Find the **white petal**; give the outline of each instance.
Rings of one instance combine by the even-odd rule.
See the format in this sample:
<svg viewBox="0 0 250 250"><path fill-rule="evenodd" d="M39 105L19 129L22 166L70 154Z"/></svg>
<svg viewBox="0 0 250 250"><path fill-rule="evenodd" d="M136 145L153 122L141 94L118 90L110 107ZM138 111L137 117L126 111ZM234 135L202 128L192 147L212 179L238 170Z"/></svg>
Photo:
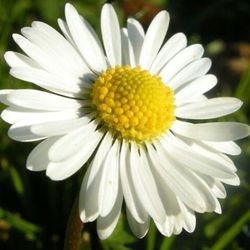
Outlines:
<svg viewBox="0 0 250 250"><path fill-rule="evenodd" d="M176 133L189 138L193 138L199 140L211 141L218 142L228 141L241 139L248 136L250 133L250 128L248 125L240 123L234 122L216 122L206 123L194 124L178 121L176 121L173 125L171 129Z"/></svg>
<svg viewBox="0 0 250 250"><path fill-rule="evenodd" d="M169 60L180 51L186 47L187 45L187 40L186 36L182 33L178 33L174 35L164 44L164 45L160 50L155 59L150 69L150 71L153 75L154 74L158 73Z"/></svg>
<svg viewBox="0 0 250 250"><path fill-rule="evenodd" d="M25 119L34 114L35 113L31 111L29 112L23 109L10 107L3 110L3 112L1 114L1 118L6 122L10 124L13 124L21 120Z"/></svg>
<svg viewBox="0 0 250 250"><path fill-rule="evenodd" d="M49 56L51 55L45 54L43 50L33 43L24 37L18 34L13 34L13 38L14 40L23 51L32 59L37 63L44 69L54 73L55 74L63 74L64 72L58 67L54 64L54 60L51 59L54 58ZM25 65L24 69L26 67Z"/></svg>
<svg viewBox="0 0 250 250"><path fill-rule="evenodd" d="M40 68L40 65L30 58L22 54L15 52L11 51L7 51L4 55L4 57L6 61L10 67L27 67Z"/></svg>
<svg viewBox="0 0 250 250"><path fill-rule="evenodd" d="M197 153L209 158L220 163L224 167L230 170L230 172L236 172L237 169L236 168L233 162L230 158L223 154L222 154L219 152L210 147L206 144L200 141L195 140L183 137L179 137L178 135L174 135L176 136L171 138L174 139L180 144L178 145L180 145L186 149L189 150L197 152ZM185 141L185 145L184 143Z"/></svg>
<svg viewBox="0 0 250 250"><path fill-rule="evenodd" d="M173 234L176 235L180 234L182 232L183 224L183 219L181 214L177 215L175 218L175 222L173 230Z"/></svg>
<svg viewBox="0 0 250 250"><path fill-rule="evenodd" d="M31 152L28 157L26 162L26 166L29 170L34 171L41 171L46 169L50 161L48 157L48 152L49 148L53 145L58 138L59 137L51 137L53 138L49 138L38 144Z"/></svg>
<svg viewBox="0 0 250 250"><path fill-rule="evenodd" d="M92 151L93 147L95 147L97 141L100 136L99 133L95 132L96 126L98 125L94 122L91 122L67 134L57 141L51 148L49 152L49 157L52 162L59 162L64 161L71 157L74 153L80 151L78 150L82 148L84 152L82 152L82 154L87 153L85 154L90 154L89 151ZM93 135L93 140L91 139L92 137Z"/></svg>
<svg viewBox="0 0 250 250"><path fill-rule="evenodd" d="M186 48L181 51L176 55L164 66L159 75L161 76L164 82L168 85L169 82L180 70L191 62L194 61L202 56L204 52L204 50L202 46L198 44L194 44Z"/></svg>
<svg viewBox="0 0 250 250"><path fill-rule="evenodd" d="M162 44L166 34L168 28L169 22L169 16L168 12L164 11L160 11L155 17L152 21L146 33L145 37L141 50L139 62L140 66L144 69L149 69L151 66Z"/></svg>
<svg viewBox="0 0 250 250"><path fill-rule="evenodd" d="M86 205L89 204L85 202L86 200L86 186L90 171L90 166L88 166L87 170L84 175L80 190L79 197L78 207L79 211L80 218L83 223L87 222L86 209ZM93 211L95 219L98 217L98 213L97 206L98 205L94 206L92 204L91 205L92 208L95 207L96 208L94 212ZM97 201L97 198L96 200L93 196L89 203L90 203L94 202L93 201ZM98 203L96 202L96 204Z"/></svg>
<svg viewBox="0 0 250 250"><path fill-rule="evenodd" d="M95 133L90 134L88 138L81 138L85 140L85 142L88 141L88 143L82 144L80 148L79 148L74 152L67 158L63 157L64 161L56 162L51 162L48 166L46 171L46 175L50 177L53 180L62 180L67 178L74 174L77 171L85 164L95 150L103 135L101 132L96 131ZM80 132L79 134L75 135L79 137L81 136ZM60 149L62 150L60 151L64 153L64 149ZM49 157L51 160L50 154L50 150L49 153ZM55 144L50 148L52 149ZM67 154L70 151L66 151Z"/></svg>
<svg viewBox="0 0 250 250"><path fill-rule="evenodd" d="M155 179L159 194L160 197L164 206L166 213L166 218L164 222L165 223L157 223L156 221L156 224L162 234L168 237L172 235L174 226L175 224L175 216L177 216L180 212L180 208L177 199L176 195L170 188L167 182L165 182L161 175L156 171L154 166L152 165L151 164L151 169ZM147 153L142 151L142 157L148 158L147 157ZM147 162L150 164L150 161Z"/></svg>
<svg viewBox="0 0 250 250"><path fill-rule="evenodd" d="M99 216L97 220L97 232L100 239L102 240L106 239L111 235L115 228L119 219L119 218L121 211L122 202L123 198L121 190L121 187L119 187L120 191L119 189L118 193L114 206L108 215L104 217Z"/></svg>
<svg viewBox="0 0 250 250"><path fill-rule="evenodd" d="M221 158L218 156L216 159L216 154L210 153L202 148L197 146L196 149L191 149L184 144L178 141L173 138L168 137L164 137L164 140L160 140L164 148L165 152L168 152L168 154L172 155L173 159L183 166L187 168L191 169L200 173L206 174L215 178L228 179L233 178L235 175L232 168L229 166L227 161L220 161ZM214 156L214 158L211 157Z"/></svg>
<svg viewBox="0 0 250 250"><path fill-rule="evenodd" d="M10 93L12 93L13 90L11 89L2 89L4 90L0 90L0 102L1 102L6 105L8 106L11 105L7 98Z"/></svg>
<svg viewBox="0 0 250 250"><path fill-rule="evenodd" d="M221 206L218 200L214 194L214 193L211 189L209 185L207 185L207 183L200 175L196 174L195 175L204 185L209 191L213 197L215 202L215 206L214 211L215 212L219 214L221 214L222 210L221 211Z"/></svg>
<svg viewBox="0 0 250 250"><path fill-rule="evenodd" d="M100 144L98 148L94 157L89 166L86 174L85 174L81 189L80 195L80 199L81 205L79 203L81 220L84 222L87 222L95 220L99 214L98 197L100 182L103 172L103 165L105 158L111 147L112 143L112 136L107 132Z"/></svg>
<svg viewBox="0 0 250 250"><path fill-rule="evenodd" d="M141 50L145 35L145 33L142 26L141 25L136 19L132 18L128 18L127 23L128 38L129 50L130 64L133 68L134 67L139 64L139 62L140 54Z"/></svg>
<svg viewBox="0 0 250 250"><path fill-rule="evenodd" d="M216 197L222 199L226 197L226 191L222 183L218 180L209 176L199 173L198 175L204 180L209 187L215 196Z"/></svg>
<svg viewBox="0 0 250 250"><path fill-rule="evenodd" d="M36 110L53 111L57 111L69 109L77 109L81 107L82 107L83 102L73 99L67 98L57 95L42 91L29 89L21 89L17 90L13 90L7 97L7 99L10 104L10 106L16 106L24 108L32 109Z"/></svg>
<svg viewBox="0 0 250 250"><path fill-rule="evenodd" d="M62 32L65 37L72 45L76 46L74 42L69 29L67 23L63 20L59 18L57 21L58 21L58 24Z"/></svg>
<svg viewBox="0 0 250 250"><path fill-rule="evenodd" d="M209 99L199 102L189 104L178 107L175 111L175 115L178 117L189 119L206 119L217 118L237 111L242 105L242 101L236 98L228 97L217 97L219 98L215 98Z"/></svg>
<svg viewBox="0 0 250 250"><path fill-rule="evenodd" d="M55 112L48 112L38 111L16 107L9 107L3 111L1 115L2 119L8 123L13 124L22 121L27 121L29 122L25 125L30 125L37 124L36 120L40 122L39 123L43 124L53 120L54 121L57 116L57 121L60 121L70 119L78 118L78 112L76 111L70 110Z"/></svg>
<svg viewBox="0 0 250 250"><path fill-rule="evenodd" d="M62 75L72 74L77 77L83 77L87 74L93 73L90 71L81 57L72 45L59 33L54 29L45 23L36 21L32 23L32 28L26 27L21 30L23 35L27 38L33 43L37 45L41 50L42 48L43 53L47 55L50 60L54 62L55 73L58 72L58 67L60 70L60 72L63 71Z"/></svg>
<svg viewBox="0 0 250 250"><path fill-rule="evenodd" d="M222 142L202 141L206 144L216 150L220 152L221 152L232 155L237 155L241 154L241 149L237 144L232 141Z"/></svg>
<svg viewBox="0 0 250 250"><path fill-rule="evenodd" d="M130 212L128 208L127 207L126 211L128 222L131 229L131 230L136 237L140 239L144 237L147 233L149 229L150 224L150 220L148 216L144 223L139 223L133 216Z"/></svg>
<svg viewBox="0 0 250 250"><path fill-rule="evenodd" d="M196 224L196 218L194 212L190 209L184 204L179 200L179 204L180 206L183 219L183 226L186 231L190 233L194 231Z"/></svg>
<svg viewBox="0 0 250 250"><path fill-rule="evenodd" d="M101 28L103 41L106 53L109 63L111 67L115 67L117 65L121 65L121 40L120 29L118 19L116 14L111 4L105 4L102 9L101 16Z"/></svg>
<svg viewBox="0 0 250 250"><path fill-rule="evenodd" d="M122 65L129 65L130 63L129 54L128 39L128 35L127 30L126 28L122 28L121 30L121 34L122 50Z"/></svg>
<svg viewBox="0 0 250 250"><path fill-rule="evenodd" d="M187 84L181 89L180 90L176 90L175 97L175 104L178 106L184 103L188 103L191 102L197 97L205 93L211 89L215 86L217 82L217 78L213 75L206 75L194 80Z"/></svg>
<svg viewBox="0 0 250 250"><path fill-rule="evenodd" d="M137 147L132 144L131 146L130 159L130 163L129 165L133 182L135 187L135 190L141 202L144 206L146 210L153 219L161 224L165 219L165 210L160 199L155 181L153 177L149 166L144 157L143 159L139 156Z"/></svg>
<svg viewBox="0 0 250 250"><path fill-rule="evenodd" d="M63 135L81 127L85 126L90 122L90 118L86 116L84 116L80 118L63 121L56 121L43 123L31 126L31 132L37 135L44 136L48 137L58 135Z"/></svg>
<svg viewBox="0 0 250 250"><path fill-rule="evenodd" d="M90 165L91 167L91 171L88 178L87 185L87 189L91 184L92 182L95 178L100 168L103 167L104 161L112 145L113 139L112 135L111 135L108 131L102 140L99 146L95 156L93 160Z"/></svg>
<svg viewBox="0 0 250 250"><path fill-rule="evenodd" d="M47 122L57 121L61 121L61 122L77 118L79 116L74 112L67 112L63 111L61 112L51 112L28 114L30 115L23 113L21 115L22 119L13 124L10 128L8 132L9 137L13 139L14 140L26 142L40 140L45 138L47 137L43 135L35 134L32 130L32 126L42 123L45 127Z"/></svg>
<svg viewBox="0 0 250 250"><path fill-rule="evenodd" d="M79 15L76 10L71 4L67 3L65 6L65 14L67 22L69 29L74 41L83 57L91 69L95 72L99 73L106 69L107 67L105 58L100 42L96 39L96 35L93 35L93 30L89 30L89 25L85 19L84 22Z"/></svg>
<svg viewBox="0 0 250 250"><path fill-rule="evenodd" d="M119 157L120 143L116 140L109 151L103 164L103 171L100 182L99 187L98 197L99 211L101 217L106 217L110 212L115 204L118 193L119 183Z"/></svg>
<svg viewBox="0 0 250 250"><path fill-rule="evenodd" d="M220 181L222 182L229 185L235 186L239 186L240 184L240 180L238 176L236 174L233 178L229 179L224 179Z"/></svg>
<svg viewBox="0 0 250 250"><path fill-rule="evenodd" d="M193 80L206 74L210 68L211 66L211 60L208 58L202 58L192 62L189 64L174 76L168 83L168 84L172 89L176 89L180 87L188 82Z"/></svg>
<svg viewBox="0 0 250 250"><path fill-rule="evenodd" d="M147 160L149 156L147 151L143 150L141 150L141 155L144 160L145 163L146 161L149 165L155 180L158 180L154 183L156 183L159 194L162 201L164 205L166 211L166 215L169 216L178 214L180 211L180 209L177 201L176 196L171 190L169 187L168 183L164 182L164 180L160 174L156 171L154 166L153 166L151 161Z"/></svg>
<svg viewBox="0 0 250 250"><path fill-rule="evenodd" d="M39 86L48 90L65 96L74 97L80 97L83 95L82 90L78 85L77 82L72 82L72 80L66 79L62 77L57 76L54 74L43 70L32 68L19 67L17 68L13 68L10 70L10 74L15 77L22 80L33 83Z"/></svg>
<svg viewBox="0 0 250 250"><path fill-rule="evenodd" d="M208 99L209 98L204 95L200 95L193 98L193 99L188 101L188 103L198 102L203 101Z"/></svg>
<svg viewBox="0 0 250 250"><path fill-rule="evenodd" d="M134 219L139 223L143 224L147 220L148 216L148 214L145 210L144 206L141 203L136 193L135 192L135 188L132 182L132 178L130 170L131 169L127 166L131 163L129 163L130 155L129 146L127 142L123 141L121 149L120 158L120 176L124 198L127 206Z"/></svg>
<svg viewBox="0 0 250 250"><path fill-rule="evenodd" d="M170 237L173 233L174 222L171 222L171 224L167 218L163 223L161 223L155 222L155 224L157 228L161 234L167 237Z"/></svg>
<svg viewBox="0 0 250 250"><path fill-rule="evenodd" d="M68 86L70 93L70 88L72 88L72 92L77 87L79 92L79 85L86 85L87 78L86 80L86 75L83 74L75 76L68 71L67 68L63 69L56 59L58 56L52 53L48 53L35 44L31 42L27 39L17 34L13 34L13 38L22 50L33 60L41 66L37 68L27 68L27 66L22 67L12 68L10 72L13 76L23 80L29 81L29 79L23 79L17 75L21 69L25 75L31 72L37 72L35 73L44 72L42 77L41 75L40 78L37 83L42 82L45 76L51 75L51 77L49 78L60 79L60 87L63 83L63 85ZM54 85L59 81L55 79L55 84L52 81L50 85ZM25 28L25 30L30 29L32 28ZM28 72L25 74L25 69ZM44 40L40 38L41 42ZM35 32L29 32L33 34ZM39 68L43 68L45 70L40 69ZM83 67L83 73L85 72ZM42 87L44 86L38 85ZM52 90L54 89L49 89Z"/></svg>
<svg viewBox="0 0 250 250"><path fill-rule="evenodd" d="M81 187L80 196L79 209L80 213L80 217L83 222L84 223L91 222L95 220L96 220L99 215L98 204L98 196L99 184L102 173L102 169L99 169L94 179L89 187L87 187L87 183L88 181L89 175L92 170L91 166L89 166L87 171L84 176L83 182Z"/></svg>
<svg viewBox="0 0 250 250"><path fill-rule="evenodd" d="M147 146L151 161L152 166L154 166L156 170L164 179L168 184L174 193L189 207L194 210L198 212L213 211L215 207L215 203L214 199L207 188L189 171L175 161L161 149L161 145L157 143L156 147L157 149L157 153L153 147L147 144Z"/></svg>

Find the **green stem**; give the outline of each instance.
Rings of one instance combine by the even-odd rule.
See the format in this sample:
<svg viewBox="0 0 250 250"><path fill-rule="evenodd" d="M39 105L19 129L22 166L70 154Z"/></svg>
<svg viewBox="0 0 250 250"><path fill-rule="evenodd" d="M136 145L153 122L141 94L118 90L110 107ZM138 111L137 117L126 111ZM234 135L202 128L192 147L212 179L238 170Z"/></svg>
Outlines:
<svg viewBox="0 0 250 250"><path fill-rule="evenodd" d="M81 237L81 232L83 227L83 223L81 221L79 216L78 203L78 196L76 200L74 203L69 217L67 226L66 231L65 239L64 244L64 250L78 250L80 249Z"/></svg>

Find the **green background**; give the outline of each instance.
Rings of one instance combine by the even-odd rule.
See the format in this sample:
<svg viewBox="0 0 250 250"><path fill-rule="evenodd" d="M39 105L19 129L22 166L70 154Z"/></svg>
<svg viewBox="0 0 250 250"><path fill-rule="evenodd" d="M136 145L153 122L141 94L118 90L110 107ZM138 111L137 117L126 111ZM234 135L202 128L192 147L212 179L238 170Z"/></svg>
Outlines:
<svg viewBox="0 0 250 250"><path fill-rule="evenodd" d="M180 0L168 0L137 1L114 1L114 6L119 14L120 22L124 25L127 16L133 16L139 19L146 29L153 16L161 9L166 9L170 12L171 18L170 28L167 37L178 32L184 32L188 37L190 43L201 43L205 46L206 54L214 61L210 72L216 74L219 80L217 87L210 92L210 96L234 96L243 100L244 104L240 111L221 120L249 123L250 103L250 1L246 0L212 0L208 1ZM30 150L36 145L32 143L19 143L10 140L7 135L8 125L0 120L0 250L11 250L63 249L63 245L65 229L70 210L79 189L84 171L83 169L72 177L62 182L55 182L48 179L43 172L37 173L28 171L25 167L25 162ZM142 240L136 239L131 233L126 222L126 217L122 215L118 225L112 236L106 241L98 240L94 223L84 225L82 241L82 249L104 249L123 250L127 249L166 250L170 249L185 250L218 250L222 249L237 250L245 250L250 249L250 173L249 169L250 157L250 141L246 139L239 142L243 150L240 156L232 157L238 168L241 183L239 187L227 187L228 197L221 201L223 210L222 215L212 214L197 214L197 224L195 232L191 234L184 232L180 235L168 238L163 237L152 224L148 235ZM21 28L30 25L32 21L37 20L43 21L58 29L56 22L57 18L64 16L64 0L0 0L0 88L30 88L31 84L25 83L15 79L8 74L8 67L4 61L3 55L6 50L19 50L11 38L11 33L19 33ZM81 14L99 31L99 15L101 7L105 1L88 0L71 1Z"/></svg>

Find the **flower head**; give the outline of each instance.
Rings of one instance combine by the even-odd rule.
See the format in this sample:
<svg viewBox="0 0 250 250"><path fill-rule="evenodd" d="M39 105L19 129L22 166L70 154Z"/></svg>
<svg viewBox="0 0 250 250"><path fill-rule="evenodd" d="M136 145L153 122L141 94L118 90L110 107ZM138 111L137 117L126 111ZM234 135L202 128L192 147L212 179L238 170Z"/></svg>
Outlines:
<svg viewBox="0 0 250 250"><path fill-rule="evenodd" d="M233 141L249 135L249 126L235 122L206 122L192 123L192 120L201 120L217 118L234 112L241 107L242 102L236 98L222 97L208 99L204 94L217 84L216 76L207 73L211 65L210 59L202 57L204 51L202 46L198 44L188 46L185 34L177 33L164 42L169 22L169 14L162 10L153 20L145 33L140 23L130 17L125 28L120 29L117 17L112 5L106 4L102 7L101 18L102 43L98 38L94 30L84 18L80 16L72 5L66 4L65 11L66 21L57 20L63 35L43 22L33 22L31 27L21 29L22 35L14 34L13 38L26 55L6 51L5 58L11 68L10 74L19 79L33 83L45 90L24 89L20 90L0 90L0 100L9 107L2 112L2 118L11 125L9 135L12 139L23 142L44 140L32 150L27 160L27 168L34 171L46 170L46 174L53 180L61 180L69 177L79 170L91 158L81 186L79 206L81 221L88 222L96 220L99 237L103 239L109 237L116 225L121 211L123 200L125 200L128 222L135 235L141 238L147 233L151 217L160 232L167 236L180 233L183 228L191 233L195 227L195 212L201 213L214 211L220 214L221 208L217 198L225 198L226 194L223 184L240 185L234 164L227 155L240 155L240 149Z"/></svg>

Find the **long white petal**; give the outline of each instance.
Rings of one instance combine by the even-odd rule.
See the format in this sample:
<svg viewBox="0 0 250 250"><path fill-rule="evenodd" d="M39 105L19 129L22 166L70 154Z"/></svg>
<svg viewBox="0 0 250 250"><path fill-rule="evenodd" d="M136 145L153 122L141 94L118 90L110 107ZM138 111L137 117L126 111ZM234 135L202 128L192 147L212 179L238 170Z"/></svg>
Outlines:
<svg viewBox="0 0 250 250"><path fill-rule="evenodd" d="M155 224L157 228L161 234L167 237L170 237L173 233L173 227L175 226L175 222L173 222L169 223L171 222L167 219L162 223L155 222Z"/></svg>
<svg viewBox="0 0 250 250"><path fill-rule="evenodd" d="M148 164L144 157L143 159L139 156L137 147L132 144L131 146L130 159L130 163L129 165L133 182L135 187L135 190L139 198L147 211L152 218L156 221L162 223L165 219L165 211L163 205L159 196L156 184L151 172Z"/></svg>
<svg viewBox="0 0 250 250"><path fill-rule="evenodd" d="M222 164L224 169L224 167L226 168L233 172L237 172L235 171L237 170L233 162L229 157L224 154L223 154L212 148L205 143L200 141L184 137L180 137L177 135L174 136L176 137L172 137L172 140L175 139L175 143L177 143L186 149L189 150L197 152L197 153L209 158Z"/></svg>
<svg viewBox="0 0 250 250"><path fill-rule="evenodd" d="M168 85L169 82L180 70L191 62L194 61L202 56L204 52L204 50L202 46L198 44L194 44L186 48L181 51L176 55L164 66L159 75L161 76L164 82Z"/></svg>
<svg viewBox="0 0 250 250"><path fill-rule="evenodd" d="M227 115L231 113L235 112L241 107L243 103L239 99L230 97L216 97L218 98L213 98L209 99L199 102L189 104L178 107L175 111L175 115L178 117L189 119L207 119L216 118Z"/></svg>
<svg viewBox="0 0 250 250"><path fill-rule="evenodd" d="M48 157L48 151L51 146L57 141L59 137L52 137L45 140L36 146L31 152L28 157L26 162L26 166L29 170L34 171L41 171L46 169L50 161Z"/></svg>
<svg viewBox="0 0 250 250"><path fill-rule="evenodd" d="M47 137L43 135L35 134L32 130L32 126L37 125L43 123L46 127L46 123L52 122L55 121L61 121L61 122L77 118L79 116L74 112L67 112L64 111L60 112L53 112L37 113L28 115L24 113L21 114L22 117L24 114L24 119L22 119L13 124L10 128L8 132L9 137L13 139L14 140L26 142L40 140L45 138Z"/></svg>
<svg viewBox="0 0 250 250"><path fill-rule="evenodd" d="M108 132L107 132L101 142L95 155L95 156L90 165L91 167L91 172L90 172L87 184L87 189L92 182L95 178L100 168L103 167L104 159L105 161L106 156L110 150L110 147L111 149L113 139L111 134Z"/></svg>
<svg viewBox="0 0 250 250"><path fill-rule="evenodd" d="M183 226L186 231L190 233L194 231L196 224L196 218L194 212L190 209L182 202L179 199L179 204L181 209L181 213L183 218Z"/></svg>
<svg viewBox="0 0 250 250"><path fill-rule="evenodd" d="M99 169L90 185L88 185L88 179L94 165L92 163L88 168L87 172L85 173L81 188L80 193L79 207L80 217L83 222L84 223L91 222L95 220L96 220L99 215L98 204L98 197L99 185L100 179L102 175L102 168Z"/></svg>
<svg viewBox="0 0 250 250"><path fill-rule="evenodd" d="M160 197L164 206L166 213L166 218L164 222L162 223L157 223L156 221L156 224L162 234L168 237L172 235L174 226L175 224L175 218L180 212L180 208L177 199L176 195L170 188L167 182L165 182L161 175L157 172L155 168L152 164L156 164L154 163L156 162L148 161L149 165L151 162L151 169L155 179L159 194ZM149 155L142 151L142 157L143 157L147 158L148 156Z"/></svg>
<svg viewBox="0 0 250 250"><path fill-rule="evenodd" d="M29 109L49 111L58 111L68 109L76 109L82 107L82 102L75 99L67 98L57 95L42 91L29 89L20 89L16 90L13 90L7 97L7 99L12 107L12 105L16 106Z"/></svg>
<svg viewBox="0 0 250 250"><path fill-rule="evenodd" d="M208 176L204 174L199 173L198 175L204 180L209 187L213 193L217 198L224 199L226 196L226 191L222 183L218 180L212 177Z"/></svg>
<svg viewBox="0 0 250 250"><path fill-rule="evenodd" d="M111 4L105 4L102 9L101 16L101 28L103 41L106 53L109 63L111 67L115 67L117 65L121 65L121 40L120 29L118 19L116 14Z"/></svg>
<svg viewBox="0 0 250 250"><path fill-rule="evenodd" d="M11 104L8 100L7 97L10 96L8 95L14 91L11 89L2 89L4 90L0 90L0 102L8 106L12 105Z"/></svg>
<svg viewBox="0 0 250 250"><path fill-rule="evenodd" d="M58 135L63 135L81 127L86 126L89 122L90 124L90 118L86 117L88 116L84 116L79 118L65 121L55 121L49 122L33 125L31 127L31 132L38 135L48 137Z"/></svg>
<svg viewBox="0 0 250 250"><path fill-rule="evenodd" d="M67 23L63 20L59 18L57 21L58 22L58 26L59 26L62 32L65 37L72 45L76 47L76 46L72 37L69 29Z"/></svg>
<svg viewBox="0 0 250 250"><path fill-rule="evenodd" d="M233 155L237 155L241 154L241 148L234 142L233 141L221 142L203 141L203 143L204 143L216 150L223 153Z"/></svg>
<svg viewBox="0 0 250 250"><path fill-rule="evenodd" d="M110 212L115 204L118 193L119 183L119 157L120 143L116 140L109 151L103 164L103 171L100 182L99 187L98 197L99 211L101 217L106 217Z"/></svg>
<svg viewBox="0 0 250 250"><path fill-rule="evenodd" d="M44 69L54 73L55 74L65 73L58 67L53 62L53 61L49 55L43 52L43 50L33 43L24 37L18 34L13 34L13 38L14 40L23 51L32 59L37 63Z"/></svg>
<svg viewBox="0 0 250 250"><path fill-rule="evenodd" d="M152 74L156 74L157 73L162 69L164 65L166 65L171 58L187 46L187 40L186 36L182 33L178 33L174 35L169 39L167 41L164 45L160 50L155 59L150 69L150 71Z"/></svg>
<svg viewBox="0 0 250 250"><path fill-rule="evenodd" d="M197 212L214 211L215 207L215 203L214 198L209 191L188 169L184 168L163 151L161 146L159 143L156 145L157 149L157 153L151 145L147 145L147 146L151 161L155 163L151 165L154 166L156 170L164 179L169 185L173 192L189 207Z"/></svg>
<svg viewBox="0 0 250 250"><path fill-rule="evenodd" d="M206 123L194 124L178 121L176 121L171 128L174 132L183 136L185 136L189 138L193 138L199 140L201 140L217 142L229 141L241 139L248 136L250 133L250 128L248 125L236 122L216 122Z"/></svg>
<svg viewBox="0 0 250 250"><path fill-rule="evenodd" d="M69 119L75 119L79 117L79 113L75 110L58 111L54 112L44 111L39 111L12 106L5 109L1 114L1 118L8 123L12 124L23 121L23 122L27 121L26 125L30 125L37 124L38 121L41 124L47 123L51 121L56 121L61 122L63 119L63 121L67 121Z"/></svg>
<svg viewBox="0 0 250 250"><path fill-rule="evenodd" d="M77 149L77 151L71 154L68 158L62 157L63 160L59 162L51 162L48 166L46 171L46 175L50 177L53 180L62 180L67 178L74 174L77 171L86 163L96 148L101 139L103 135L101 132L96 131L96 132L91 134L90 139L84 138L86 143L87 140L89 142L88 143L84 145L85 144L80 145L81 147ZM76 136L80 137L80 133L76 135ZM51 160L50 154L50 150L49 153L49 157ZM64 152L63 148L60 152ZM68 150L67 153L69 152Z"/></svg>
<svg viewBox="0 0 250 250"><path fill-rule="evenodd" d="M89 169L89 167L85 173L84 178L81 185L79 196L79 200L78 205L79 213L81 221L84 223L86 219L86 215L85 204L83 200L83 198L86 193L85 191L86 181L83 181L86 180L87 174Z"/></svg>
<svg viewBox="0 0 250 250"><path fill-rule="evenodd" d="M98 142L99 134L100 133L95 133L98 131L95 131L97 125L95 122L91 122L65 135L59 140L51 148L49 152L49 158L50 158L52 162L58 162L65 161L66 159L72 157L70 156L75 154L74 153L79 151L82 147L84 152L85 151L84 149L92 151L92 148L96 143L95 137L96 138ZM89 138L93 135L93 140Z"/></svg>
<svg viewBox="0 0 250 250"><path fill-rule="evenodd" d="M77 83L69 79L64 78L48 72L44 70L33 68L17 67L19 68L11 68L10 73L13 76L19 79L36 84L38 86L48 90L59 94L64 96L75 97L82 97L83 93L82 89L79 87ZM81 81L80 78L79 81Z"/></svg>
<svg viewBox="0 0 250 250"><path fill-rule="evenodd" d="M85 174L80 193L80 202L79 206L80 210L80 215L83 222L87 222L95 220L99 214L98 197L100 182L103 172L103 167L105 158L111 147L112 143L112 137L108 131L100 143L100 144L97 150L93 159L90 164L86 174Z"/></svg>
<svg viewBox="0 0 250 250"><path fill-rule="evenodd" d="M181 105L185 103L193 102L194 99L205 93L211 89L215 86L217 82L217 78L213 75L206 75L198 78L185 85L184 87L178 90L176 90L175 97L175 103L177 106Z"/></svg>
<svg viewBox="0 0 250 250"><path fill-rule="evenodd" d="M219 214L221 214L222 210L221 211L221 206L218 200L214 194L213 189L212 191L210 187L207 183L201 176L195 173L196 178L200 180L200 181L207 189L212 196L215 203L214 213L215 212Z"/></svg>
<svg viewBox="0 0 250 250"><path fill-rule="evenodd" d="M107 238L111 235L115 228L119 219L120 214L122 205L123 197L120 184L119 183L119 188L117 197L115 201L115 203L112 209L108 215L104 217L99 216L97 220L97 231L99 238L103 240Z"/></svg>
<svg viewBox="0 0 250 250"><path fill-rule="evenodd" d="M90 31L88 22L82 19L79 15L76 10L71 4L67 3L65 6L65 14L68 26L71 34L80 52L90 68L95 72L99 73L107 68L105 57L100 42L96 39L96 35L93 35L93 31Z"/></svg>
<svg viewBox="0 0 250 250"><path fill-rule="evenodd" d="M7 51L4 55L4 57L6 61L10 67L25 67L30 68L28 67L37 68L41 68L41 66L32 59L31 58L19 53L11 51Z"/></svg>
<svg viewBox="0 0 250 250"><path fill-rule="evenodd" d="M172 89L176 89L195 79L204 75L207 73L211 66L211 60L208 58L202 58L192 62L185 67L172 78L168 83L168 84Z"/></svg>
<svg viewBox="0 0 250 250"><path fill-rule="evenodd" d="M213 154L206 150L198 147L198 146L193 150L188 147L184 144L178 141L173 138L166 136L161 142L164 148L165 152L169 153L175 160L184 166L195 171L214 177L223 179L227 179L234 178L235 174L230 166L227 161L220 161L221 158L218 156L216 159L216 153L212 159ZM207 151L208 155L205 154Z"/></svg>
<svg viewBox="0 0 250 250"><path fill-rule="evenodd" d="M169 16L168 12L164 11L160 11L155 17L152 21L146 33L144 41L142 46L140 55L139 64L143 69L149 69L151 66L162 44L168 29L169 21Z"/></svg>
<svg viewBox="0 0 250 250"><path fill-rule="evenodd" d="M144 237L147 233L149 229L150 224L150 220L148 216L145 222L139 223L133 216L130 212L130 211L127 207L126 212L126 213L128 221L130 228L134 235L140 239Z"/></svg>
<svg viewBox="0 0 250 250"><path fill-rule="evenodd" d="M141 50L145 35L145 33L142 26L141 25L136 19L132 18L128 18L127 23L128 38L129 50L130 64L133 68L134 67L139 64L139 62L140 54Z"/></svg>
<svg viewBox="0 0 250 250"><path fill-rule="evenodd" d="M15 107L7 107L1 114L1 118L6 122L10 124L13 124L21 120L26 119L35 114L36 116L37 114L37 112L29 111L19 108Z"/></svg>
<svg viewBox="0 0 250 250"><path fill-rule="evenodd" d="M148 213L146 212L137 195L135 192L135 188L132 179L130 168L128 168L130 156L129 157L130 152L128 143L124 141L123 141L121 149L120 158L120 176L124 198L127 206L134 219L139 223L144 224L148 217Z"/></svg>
<svg viewBox="0 0 250 250"><path fill-rule="evenodd" d="M122 50L122 65L129 65L130 63L129 53L128 36L127 30L126 28L122 28L121 30L121 34Z"/></svg>
<svg viewBox="0 0 250 250"><path fill-rule="evenodd" d="M33 43L37 45L43 52L45 54L54 62L56 69L60 68L60 72L63 71L63 75L71 74L77 77L82 77L87 74L93 74L86 65L86 64L78 53L72 45L59 33L54 29L48 25L42 22L36 21L32 23L32 28L26 27L21 30L22 34L27 38Z"/></svg>

